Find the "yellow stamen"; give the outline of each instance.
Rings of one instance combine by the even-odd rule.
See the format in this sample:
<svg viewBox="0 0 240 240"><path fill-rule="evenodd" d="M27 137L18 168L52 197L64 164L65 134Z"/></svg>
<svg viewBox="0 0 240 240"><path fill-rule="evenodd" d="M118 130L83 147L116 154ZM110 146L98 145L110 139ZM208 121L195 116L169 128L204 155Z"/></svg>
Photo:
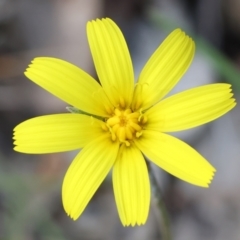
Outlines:
<svg viewBox="0 0 240 240"><path fill-rule="evenodd" d="M124 141L126 138L125 127L122 127L118 128L118 129L116 134L118 138L120 141Z"/></svg>
<svg viewBox="0 0 240 240"><path fill-rule="evenodd" d="M138 138L142 135L142 131L140 132L136 132L136 137Z"/></svg>
<svg viewBox="0 0 240 240"><path fill-rule="evenodd" d="M121 116L122 115L122 111L120 111L117 107L114 111L115 115L117 116Z"/></svg>
<svg viewBox="0 0 240 240"><path fill-rule="evenodd" d="M106 124L103 123L101 126L104 131L108 131L109 129Z"/></svg>
<svg viewBox="0 0 240 240"><path fill-rule="evenodd" d="M124 142L126 146L129 147L130 146L130 142L128 141L123 141L123 144Z"/></svg>
<svg viewBox="0 0 240 240"><path fill-rule="evenodd" d="M132 112L132 110L128 108L123 110L120 108L115 108L114 111L114 115L108 119L104 125L102 127L103 130L106 131L106 129L110 132L112 141L118 140L119 141L126 144L126 146L130 146L131 142L134 138L139 138L142 134L143 124L145 124L147 120L147 119L141 111L137 112ZM140 116L142 118L139 120Z"/></svg>
<svg viewBox="0 0 240 240"><path fill-rule="evenodd" d="M135 112L130 114L126 117L129 119L134 119L135 117L135 119L139 117L139 113L137 112Z"/></svg>
<svg viewBox="0 0 240 240"><path fill-rule="evenodd" d="M132 139L133 137L133 135L131 129L127 126L125 130L126 132L126 138L128 139Z"/></svg>
<svg viewBox="0 0 240 240"><path fill-rule="evenodd" d="M115 116L115 117L110 118L107 120L107 124L112 127L113 126L119 123L120 123L120 121L119 117Z"/></svg>
<svg viewBox="0 0 240 240"><path fill-rule="evenodd" d="M141 131L142 128L140 128L142 127L132 121L129 121L129 125L135 129L137 131Z"/></svg>

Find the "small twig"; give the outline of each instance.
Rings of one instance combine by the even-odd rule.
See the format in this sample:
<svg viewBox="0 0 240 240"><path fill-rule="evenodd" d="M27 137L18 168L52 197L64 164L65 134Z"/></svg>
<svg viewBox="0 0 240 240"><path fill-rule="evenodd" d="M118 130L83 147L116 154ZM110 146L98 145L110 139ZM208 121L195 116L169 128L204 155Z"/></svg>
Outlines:
<svg viewBox="0 0 240 240"><path fill-rule="evenodd" d="M154 195L156 199L159 212L162 220L161 223L161 235L163 240L172 240L170 225L170 220L168 212L166 206L164 202L163 195L156 178L150 165L150 164L147 159L146 160L145 158L148 169L152 186L153 192Z"/></svg>

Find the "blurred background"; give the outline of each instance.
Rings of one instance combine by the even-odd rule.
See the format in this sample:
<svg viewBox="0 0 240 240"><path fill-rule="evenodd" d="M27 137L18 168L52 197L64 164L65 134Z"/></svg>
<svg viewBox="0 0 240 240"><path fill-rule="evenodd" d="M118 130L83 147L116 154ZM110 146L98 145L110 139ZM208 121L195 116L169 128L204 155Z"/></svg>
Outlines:
<svg viewBox="0 0 240 240"><path fill-rule="evenodd" d="M240 0L67 0L0 0L0 240L129 240L150 240L161 239L161 220L156 212L156 203L152 197L151 211L146 225L139 227L122 228L117 212L112 189L111 176L103 183L80 218L74 223L63 211L61 200L61 186L64 175L76 152L40 155L25 155L12 151L12 129L20 122L36 116L54 113L66 112L66 104L43 90L23 76L23 72L32 59L37 56L50 56L64 59L73 63L96 77L87 41L85 27L88 20L109 16L120 26L126 38L133 60L136 79L146 61L168 33L176 27L181 27L197 41L197 51L193 63L184 77L171 94L192 87L214 82L230 82L237 99L239 98L240 80L238 69L240 65ZM194 147L216 167L217 173L209 189L199 188L180 181L157 168L154 169L160 185L162 189L171 220L173 240L227 240L240 240L240 111L238 105L233 111L214 122L192 130L181 132L176 135Z"/></svg>

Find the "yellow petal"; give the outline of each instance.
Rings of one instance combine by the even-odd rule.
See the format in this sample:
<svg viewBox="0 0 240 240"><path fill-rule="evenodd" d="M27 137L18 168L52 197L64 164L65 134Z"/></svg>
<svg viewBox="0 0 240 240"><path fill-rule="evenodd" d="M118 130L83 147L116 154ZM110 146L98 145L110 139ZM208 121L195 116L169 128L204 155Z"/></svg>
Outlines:
<svg viewBox="0 0 240 240"><path fill-rule="evenodd" d="M119 147L119 143L111 141L108 135L104 136L96 139L89 144L85 146L81 152L76 156L69 168L66 174L63 182L62 191L63 205L66 212L72 219L76 220L81 214L84 210L90 200L112 167L116 159Z"/></svg>
<svg viewBox="0 0 240 240"><path fill-rule="evenodd" d="M230 98L234 95L231 92L231 85L227 84L211 84L199 87L188 90L177 94L165 99L156 105L151 108L145 113L148 118L148 124L146 128L149 130L154 130L158 131L167 132L178 131L195 127L211 121L223 115L232 109L236 105L235 100L236 99Z"/></svg>
<svg viewBox="0 0 240 240"><path fill-rule="evenodd" d="M135 89L132 107L136 110L140 108L145 109L150 107L156 103L168 93L177 83L186 71L191 63L194 55L195 49L195 45L191 38L186 35L180 29L176 29L170 34L158 48L151 57L148 61L140 74L138 82Z"/></svg>
<svg viewBox="0 0 240 240"><path fill-rule="evenodd" d="M143 153L147 158L164 170L173 175L189 183L203 187L208 187L214 175L215 170L213 166L207 161L196 151L188 145L180 140L176 138L166 134L153 131L144 131L142 136L134 142L137 146Z"/></svg>
<svg viewBox="0 0 240 240"><path fill-rule="evenodd" d="M98 76L103 87L109 98L114 106L117 106L121 101L123 105L129 106L131 102L133 93L134 81L133 69L131 60L127 45L121 31L118 27L112 20L108 19L104 19L100 20L98 19L95 21L88 22L87 27L87 34L91 52Z"/></svg>
<svg viewBox="0 0 240 240"><path fill-rule="evenodd" d="M89 116L78 114L72 114L59 114L36 117L26 121L22 123L15 127L14 132L14 150L21 152L28 153L47 153L67 151L82 148L87 143L93 139L102 135L101 125L103 121L101 121Z"/></svg>
<svg viewBox="0 0 240 240"><path fill-rule="evenodd" d="M35 58L26 70L25 75L31 80L43 88L67 103L79 109L92 114L102 116L106 116L110 115L105 110L111 108L111 105L102 88L92 77L79 68L72 64L62 60L54 58L41 57L39 58Z"/></svg>
<svg viewBox="0 0 240 240"><path fill-rule="evenodd" d="M148 173L146 164L144 159L140 151L133 144L129 147L122 145L119 152L118 157L114 165L113 172L113 181L114 193L117 206L119 214L121 221L124 226L135 225L135 224L140 225L145 223L148 215L150 203L150 186Z"/></svg>

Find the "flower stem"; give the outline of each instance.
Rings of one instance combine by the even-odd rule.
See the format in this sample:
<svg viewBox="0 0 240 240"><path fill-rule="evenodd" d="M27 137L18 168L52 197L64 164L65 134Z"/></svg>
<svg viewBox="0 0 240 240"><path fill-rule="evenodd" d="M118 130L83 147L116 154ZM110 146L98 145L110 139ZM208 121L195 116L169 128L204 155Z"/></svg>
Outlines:
<svg viewBox="0 0 240 240"><path fill-rule="evenodd" d="M152 185L153 193L156 199L158 208L160 215L162 221L160 222L161 224L161 235L163 240L172 240L170 225L170 220L168 212L166 206L164 202L163 195L156 178L154 174L151 166L147 159L146 160L145 158L146 162L150 176L151 183Z"/></svg>

